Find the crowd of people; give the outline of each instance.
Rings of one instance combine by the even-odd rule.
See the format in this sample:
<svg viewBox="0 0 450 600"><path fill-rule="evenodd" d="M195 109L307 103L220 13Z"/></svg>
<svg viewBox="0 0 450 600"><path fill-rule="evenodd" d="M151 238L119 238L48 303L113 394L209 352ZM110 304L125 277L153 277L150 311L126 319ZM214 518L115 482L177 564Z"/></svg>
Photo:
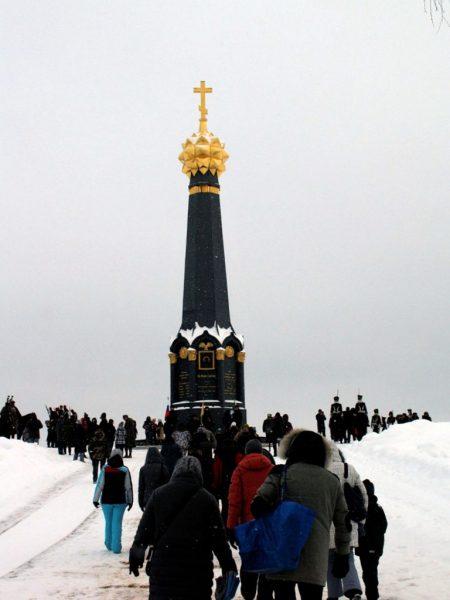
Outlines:
<svg viewBox="0 0 450 600"><path fill-rule="evenodd" d="M22 415L17 407L13 396L7 396L6 401L0 412L0 437L4 437L10 439L16 438L31 443L39 443L40 437L40 431L43 425L34 412Z"/></svg>
<svg viewBox="0 0 450 600"><path fill-rule="evenodd" d="M369 427L367 407L359 395L354 409L343 410L338 397L334 398L330 413L331 442L325 439L325 414L318 412L318 433L293 428L288 415L268 414L263 424L264 439L259 437L255 429L244 422L244 414L238 406L224 413L219 424L207 406L186 422L178 422L175 412L167 410L164 421L148 417L143 424L148 446L145 461L139 472L138 502L142 515L129 555L129 571L137 576L147 558L146 572L150 579L150 599L211 600L213 585L213 554L217 557L223 576L218 581L216 597L222 600L234 597L229 591L237 581L237 566L231 549L238 547L237 527L272 513L283 499L312 508L315 516L310 534L301 552L301 559L296 570L266 573L240 569L241 594L244 600L294 600L297 588L303 600L321 599L326 584L329 600L345 597L355 600L362 599L362 587L355 565L355 555L360 559L367 600L378 600L378 563L382 555L387 521L383 510L378 503L373 483L367 479L363 481L353 466L347 463L338 442L361 438ZM92 462L93 480L96 484L93 499L94 506L102 509L105 522L104 544L109 551L119 554L122 550L122 523L126 509L131 510L134 500L131 473L124 463L136 445L137 430L135 421L126 415L117 427L103 412L98 421L85 413L82 418L66 406L48 409L47 446L84 461L87 452ZM33 441L39 440L39 426L30 421L33 415L22 416L9 396L0 416L2 431L8 437L29 435ZM348 429L342 426L347 412L367 417L350 420ZM383 430L383 417L372 418L371 425L375 431ZM386 420L386 427L402 421L390 414ZM409 421L418 418L411 410L405 415ZM286 464L274 464L277 452Z"/></svg>
<svg viewBox="0 0 450 600"><path fill-rule="evenodd" d="M156 447L150 447L139 477L139 505L143 512L129 555L130 572L138 575L145 562L147 548L152 548L145 572L150 576L150 599L157 600L171 598L205 600L211 598L213 579L213 553L216 556L226 581L237 574L237 567L229 546L237 548L236 527L269 514L280 502L283 487L285 498L306 505L315 511L315 519L310 536L302 551L300 564L295 571L266 574L240 569L241 594L245 600L294 600L297 588L303 600L321 599L326 583L330 600L344 596L356 600L362 598L362 588L355 566L355 553L360 557L367 600L378 599L378 562L382 554L387 521L374 493L374 484L367 479L363 482L353 466L348 464L338 446L314 432L296 429L285 419L288 429L281 437L272 437L274 417L268 416L264 433L273 450L280 442L280 456L286 460L285 465L276 465L273 455L264 448L254 428L244 424L238 427L232 414L224 418L225 424L215 428L207 408L200 418L193 417L189 424L178 424L170 412L166 417L161 453Z"/></svg>
<svg viewBox="0 0 450 600"><path fill-rule="evenodd" d="M369 415L367 407L362 395L358 394L356 403L354 407L347 407L343 411L343 406L340 400L339 396L335 396L330 408L329 421L329 430L331 439L336 442L341 443L349 443L356 440L360 441L369 431L379 433L387 429L394 424L399 424L411 422L419 419L418 412L413 412L411 408L405 413L400 413L395 416L393 411L390 411L387 417L380 414L379 409L375 409L369 420ZM326 437L326 422L327 418L325 412L320 408L316 414L317 432ZM422 419L430 421L432 420L428 412L423 412Z"/></svg>

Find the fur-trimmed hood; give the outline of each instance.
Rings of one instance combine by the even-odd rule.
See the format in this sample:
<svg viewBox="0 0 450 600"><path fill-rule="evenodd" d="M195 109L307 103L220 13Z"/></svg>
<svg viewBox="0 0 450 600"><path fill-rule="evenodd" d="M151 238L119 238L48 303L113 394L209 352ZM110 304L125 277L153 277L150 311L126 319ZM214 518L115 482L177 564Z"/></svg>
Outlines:
<svg viewBox="0 0 450 600"><path fill-rule="evenodd" d="M280 442L279 449L279 454L280 458L287 459L289 458L289 450L292 445L294 441L299 435L301 433L308 430L301 428L295 428L285 435ZM326 457L326 465L330 462L332 455L332 448L330 444L326 438L322 437L323 442L325 447Z"/></svg>

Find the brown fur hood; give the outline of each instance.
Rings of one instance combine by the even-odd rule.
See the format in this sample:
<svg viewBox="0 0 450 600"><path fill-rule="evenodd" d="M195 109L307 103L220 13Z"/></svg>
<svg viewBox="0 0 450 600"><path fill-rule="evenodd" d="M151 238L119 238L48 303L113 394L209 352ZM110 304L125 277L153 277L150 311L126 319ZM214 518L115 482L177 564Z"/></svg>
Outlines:
<svg viewBox="0 0 450 600"><path fill-rule="evenodd" d="M280 442L279 449L279 457L283 459L288 459L288 451L293 441L301 432L306 431L306 429L302 428L295 428L285 435ZM330 463L333 452L333 449L331 445L325 437L323 439L325 446L327 458L326 464Z"/></svg>

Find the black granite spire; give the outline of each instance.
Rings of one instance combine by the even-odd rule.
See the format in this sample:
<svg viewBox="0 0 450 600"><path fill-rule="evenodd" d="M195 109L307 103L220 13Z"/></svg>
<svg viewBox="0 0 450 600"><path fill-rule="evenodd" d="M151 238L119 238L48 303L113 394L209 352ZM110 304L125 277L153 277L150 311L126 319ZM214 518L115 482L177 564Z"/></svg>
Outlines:
<svg viewBox="0 0 450 600"><path fill-rule="evenodd" d="M222 227L218 177L208 172L204 175L198 173L190 178L190 186L185 267L182 328L184 330L195 328L196 324L210 328L216 325L223 328L231 328L230 318ZM202 190L214 189L214 193Z"/></svg>
<svg viewBox="0 0 450 600"><path fill-rule="evenodd" d="M177 336L171 343L169 356L170 364L170 418L175 423L189 423L192 430L201 419L204 425L212 428L230 425L232 421L244 423L246 418L244 371L245 353L242 338L235 333L230 321L226 271L221 218L219 176L224 172L228 154L223 143L207 129L207 113L205 96L213 90L202 81L200 87L194 88L194 93L201 93L199 131L185 140L179 159L183 165L182 171L189 176L189 200L182 324Z"/></svg>

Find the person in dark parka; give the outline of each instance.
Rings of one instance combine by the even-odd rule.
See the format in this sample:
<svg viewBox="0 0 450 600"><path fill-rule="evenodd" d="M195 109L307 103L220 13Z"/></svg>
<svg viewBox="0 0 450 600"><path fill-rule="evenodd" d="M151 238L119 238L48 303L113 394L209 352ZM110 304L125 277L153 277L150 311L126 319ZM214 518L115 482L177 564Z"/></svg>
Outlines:
<svg viewBox="0 0 450 600"><path fill-rule="evenodd" d="M366 519L362 534L359 538L359 547L355 550L360 559L363 572L363 578L367 600L378 600L379 596L378 589L378 568L379 560L383 554L384 546L384 538L388 524L383 508L379 505L374 486L370 480L366 479L363 483L367 491L369 503Z"/></svg>
<svg viewBox="0 0 450 600"><path fill-rule="evenodd" d="M161 447L161 455L170 475L171 475L177 462L182 456L182 451L180 447L175 442L170 433L163 441Z"/></svg>
<svg viewBox="0 0 450 600"><path fill-rule="evenodd" d="M130 573L139 574L139 568L143 566L145 551L148 546L153 546L153 554L146 570L150 578L150 600L210 600L212 595L213 575L213 553L216 555L223 572L237 571L227 540L217 501L203 486L201 466L196 457L186 456L178 461L173 472L170 482L160 487L152 494L139 524L129 557Z"/></svg>
<svg viewBox="0 0 450 600"><path fill-rule="evenodd" d="M155 489L168 482L170 478L169 471L164 463L159 451L156 447L150 447L147 452L146 460L144 466L140 468L139 479L138 498L139 506L143 512L151 496Z"/></svg>

